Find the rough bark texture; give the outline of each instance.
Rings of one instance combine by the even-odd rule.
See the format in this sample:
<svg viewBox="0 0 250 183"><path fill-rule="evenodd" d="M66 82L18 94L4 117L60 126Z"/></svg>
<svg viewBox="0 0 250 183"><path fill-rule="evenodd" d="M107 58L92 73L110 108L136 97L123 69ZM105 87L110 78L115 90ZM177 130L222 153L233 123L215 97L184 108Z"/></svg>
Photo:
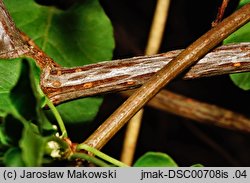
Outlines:
<svg viewBox="0 0 250 183"><path fill-rule="evenodd" d="M16 58L25 53L29 51L28 47L21 38L19 30L16 28L14 23L4 5L2 1L0 1L0 48L0 57L1 59L12 58Z"/></svg>
<svg viewBox="0 0 250 183"><path fill-rule="evenodd" d="M138 87L145 83L150 77L167 64L183 50L177 50L151 56L144 56L98 63L75 68L62 68L54 67L56 68L47 67L41 78L41 85L44 91L53 102L54 104L58 104L70 100L81 97L91 96L93 95L130 89ZM250 71L250 43L240 43L238 44L231 44L218 47L201 59L185 74L184 79L193 79L201 77L207 77L217 75L239 72Z"/></svg>
<svg viewBox="0 0 250 183"><path fill-rule="evenodd" d="M103 147L121 128L132 116L159 92L162 88L186 69L195 63L217 45L222 41L229 35L246 23L250 20L250 3L249 3L239 9L216 26L210 30L194 42L184 50L175 58L168 64L161 69L156 73L141 87L135 92L105 121L102 124L84 143L99 149Z"/></svg>
<svg viewBox="0 0 250 183"><path fill-rule="evenodd" d="M160 91L153 99L149 101L147 105L151 106L158 109L187 118L191 119L198 122L221 127L229 129L237 130L250 133L250 120L244 116L240 114L231 111L214 105L205 103L189 98L180 95L164 90Z"/></svg>

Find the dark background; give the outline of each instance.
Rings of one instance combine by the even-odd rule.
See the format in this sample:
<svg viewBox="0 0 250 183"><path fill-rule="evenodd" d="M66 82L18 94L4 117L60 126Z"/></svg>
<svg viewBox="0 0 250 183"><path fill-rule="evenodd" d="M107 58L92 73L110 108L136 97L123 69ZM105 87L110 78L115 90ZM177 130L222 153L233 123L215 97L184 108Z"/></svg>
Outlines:
<svg viewBox="0 0 250 183"><path fill-rule="evenodd" d="M158 151L168 153L181 166L189 166L196 163L201 163L207 166L250 166L250 135L207 125L202 125L192 121L147 107L145 107L144 115L135 156L136 159L148 151ZM116 42L116 48L114 54L114 58L125 58L144 54L150 27L155 7L156 0L102 0L101 2L114 27L114 31ZM169 15L160 52L165 52L169 50L184 48L186 47L211 28L211 22L215 19L219 5L223 1L217 0L172 0L170 8ZM166 88L177 93L226 108L250 116L249 105L250 93L237 88L230 80L229 75L185 81L177 79L170 83ZM93 129L111 114L124 100L119 94L111 94L106 96L102 107L94 125ZM103 151L117 158L119 158L123 139L125 128L117 135L104 147ZM236 8L238 1L231 0L225 16L231 14Z"/></svg>
<svg viewBox="0 0 250 183"><path fill-rule="evenodd" d="M156 151L168 153L180 166L189 166L196 163L200 163L206 166L250 166L250 135L243 133L212 126L199 124L199 123L148 107L145 107L143 121L136 150L135 159L149 151ZM110 19L114 27L114 32L116 43L116 47L114 53L114 59L143 55L145 49L156 2L156 0L99 0ZM178 49L186 47L211 28L211 23L215 19L219 5L221 4L222 0L172 0L170 8L169 15L160 52L165 52L171 50ZM235 86L230 80L228 75L184 81L178 78L171 82L166 88L177 93L205 102L217 105L240 113L250 117L249 103L250 99L250 95L249 91L244 91ZM67 127L70 133L71 140L81 142L91 134L125 99L118 94L109 94L104 96L104 102L95 121L87 126L71 126ZM101 150L106 153L118 159L119 159L124 135L125 127ZM225 16L231 14L235 9L239 1L237 0L231 0ZM66 8L76 0L55 0L48 3L59 2L61 7Z"/></svg>

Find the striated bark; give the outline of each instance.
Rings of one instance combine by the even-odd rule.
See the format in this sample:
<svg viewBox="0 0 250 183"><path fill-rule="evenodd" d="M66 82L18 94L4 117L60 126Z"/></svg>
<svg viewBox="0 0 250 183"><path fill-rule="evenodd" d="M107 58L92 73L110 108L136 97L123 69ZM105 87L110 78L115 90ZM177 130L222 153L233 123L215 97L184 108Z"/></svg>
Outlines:
<svg viewBox="0 0 250 183"><path fill-rule="evenodd" d="M1 59L12 58L16 58L24 54L29 51L28 45L22 40L19 30L16 28L14 23L4 5L2 1L0 1L0 48L0 57Z"/></svg>
<svg viewBox="0 0 250 183"><path fill-rule="evenodd" d="M128 120L150 100L166 85L172 80L185 70L195 63L233 32L245 24L250 20L250 3L249 3L239 9L216 26L210 30L194 42L184 50L175 58L168 64L161 69L156 73L144 84L127 99L109 118L105 120L99 128L94 132L92 134L84 143L98 149L102 148L121 128Z"/></svg>
<svg viewBox="0 0 250 183"><path fill-rule="evenodd" d="M154 98L147 103L147 105L176 115L191 119L198 122L221 127L234 130L238 130L244 132L250 132L250 119L249 119L242 115L226 109L219 107L215 105L209 104L202 102L173 93L165 90L160 91Z"/></svg>
<svg viewBox="0 0 250 183"><path fill-rule="evenodd" d="M145 83L154 74L159 70L165 66L183 50L177 50L151 56L144 56L98 63L84 66L82 67L71 68L47 67L42 75L41 82L42 89L53 102L55 104L59 104L68 100L71 100L76 98L111 92L126 90L138 87ZM191 79L238 72L250 71L250 43L239 43L237 44L231 44L218 47L206 55L201 59L185 74L184 79Z"/></svg>

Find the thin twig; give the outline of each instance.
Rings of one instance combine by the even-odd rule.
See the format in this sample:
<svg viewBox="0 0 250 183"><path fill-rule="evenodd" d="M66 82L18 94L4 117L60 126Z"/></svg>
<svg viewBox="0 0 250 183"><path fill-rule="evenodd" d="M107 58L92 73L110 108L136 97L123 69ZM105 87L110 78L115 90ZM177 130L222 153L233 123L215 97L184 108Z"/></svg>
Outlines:
<svg viewBox="0 0 250 183"><path fill-rule="evenodd" d="M11 18L2 1L0 0L0 30L5 41L3 41L1 47L0 58L14 58L26 55L27 56L34 58L38 66L43 70L43 74L41 78L41 86L45 94L47 94L54 104L59 104L68 100L109 92L119 91L139 87L144 83L156 72L166 65L176 56L182 51L180 50L173 51L157 55L147 57L145 56L99 63L75 68L62 68L34 44L30 38L16 28L12 19ZM188 71L184 78L191 79L199 77L206 77L216 75L248 71L250 70L250 66L249 62L250 58L250 43L244 43L246 44L232 45L220 47L208 54Z"/></svg>
<svg viewBox="0 0 250 183"><path fill-rule="evenodd" d="M85 150L94 154L94 155L99 157L100 158L101 158L106 161L113 164L114 165L118 166L119 167L129 167L128 165L124 163L119 161L108 155L92 147L82 143L82 144L77 145L77 150Z"/></svg>
<svg viewBox="0 0 250 183"><path fill-rule="evenodd" d="M168 13L169 6L170 4L170 0L158 0L157 2L153 20L152 24L145 53L147 55L152 55L158 53L161 44ZM121 155L121 161L129 165L132 165L134 154L136 149L136 145L142 121L143 113L143 108L132 117L128 123L125 135L124 142Z"/></svg>
<svg viewBox="0 0 250 183"><path fill-rule="evenodd" d="M161 45L163 34L165 27L165 26L167 19L168 12L170 4L170 0L157 0L157 2L154 16L152 24L146 49L145 51L146 55L152 55L158 53L160 45Z"/></svg>
<svg viewBox="0 0 250 183"><path fill-rule="evenodd" d="M219 7L216 19L212 22L212 27L216 26L219 22L221 22L222 19L224 15L226 7L227 7L230 0L223 0L223 1L220 7Z"/></svg>
<svg viewBox="0 0 250 183"><path fill-rule="evenodd" d="M203 124L213 125L228 129L242 131L240 132L245 132L250 133L250 119L240 114L218 106L201 102L197 100L193 99L165 90L161 90L154 98L147 103L147 105L163 111L167 112L183 117L190 119ZM122 95L127 96L131 95L131 92L122 92Z"/></svg>
<svg viewBox="0 0 250 183"><path fill-rule="evenodd" d="M67 69L68 68L61 69L58 65L35 46L21 34L21 39L19 33L4 6L1 0L1 4L1 15L0 13L1 23L0 28L4 34L3 35L7 41L3 43L4 48L0 55L1 58L15 58L21 56L25 54L35 59L36 61L40 59L40 66L38 62L38 64L44 71L43 76L48 76L55 75L59 76L63 75L64 80L67 74L75 74L90 68L100 69L103 63L93 65L89 65L81 68L77 68ZM219 63L207 62L205 61L210 58L203 58L203 62L200 66L201 61L192 68L185 77L187 78L191 78L221 74L235 72L249 71L249 46L245 46L249 43L241 45L238 51L240 53L246 52L247 54L243 55L241 54L236 60L228 49L229 52L226 55L230 57L231 61ZM180 54L177 58L173 60L170 65L174 66L177 65L181 66L180 70L177 68L178 71L182 71L187 66L191 64L187 63L187 59L191 58L192 62L202 55L212 47L216 45L216 41L204 50L202 49L206 47L206 41L203 45L200 41L196 43L194 47L200 44L200 49L195 50L192 55L184 55L191 50L192 46L188 49ZM49 95L57 99L57 97L60 99L57 95L65 94L69 91L70 98L61 98L58 103L62 102L67 100L90 95L97 94L98 92L90 94L91 93L84 94L74 93L74 91L64 90L67 86L64 88L60 88L61 85L60 80L47 80L42 78L42 82L47 83L51 82L51 85L57 88L55 96ZM166 79L159 77L164 75L163 71L151 80L151 85L149 82L148 86L151 86L153 81L156 80L157 76L161 79L158 83L158 88L152 92L157 92L163 83L167 83L174 77L178 74L174 69L169 68L172 66L166 66L163 63L162 66L155 71L145 74L150 77L155 72L163 67L167 70L174 72L165 78ZM108 132L108 138L113 137L110 134L117 132L121 126L125 123L126 119L131 117L131 114L143 105L147 101L145 100L141 101L139 106L135 103L135 108L128 109L133 112L126 113L122 113L120 117L124 121L117 124L120 124L117 129L113 129L112 133ZM232 23L231 28L235 29L243 23L243 20L248 22L249 16L249 4L245 6L245 15L242 14L239 20L235 19ZM80 89L80 93L85 93L80 88L86 89L90 89L94 86L92 82L87 82L84 79L83 83L80 83L81 87L70 86L67 88L76 89ZM145 78L142 82L138 84L133 80L127 80L125 83L125 89L128 89L130 87L137 87L144 83L148 78L144 77ZM225 37L224 30L222 30L223 24L222 24L220 32L216 35L218 38L217 43L221 40ZM155 57L153 56L151 61L156 58L163 57L159 60L165 60L166 54L162 54ZM115 91L114 88L107 87L107 90L99 92L100 93L111 91ZM116 69L120 66L114 65L118 63L118 61L108 69ZM227 27L231 23L224 23L225 30L231 29ZM110 78L106 81L119 80L119 79L120 78ZM99 147L103 146L107 141L103 143L99 140ZM179 63L178 64L180 58L185 61L183 64ZM75 79L79 79L79 75L75 75L75 78L69 78L73 80ZM144 57L140 57L139 59L144 60L142 59L149 61ZM143 96L148 99L147 100L155 94L151 95L150 97ZM147 91L147 95L149 95L151 89ZM115 90L121 90L118 86ZM221 39L219 35L217 35L221 33L222 35ZM222 61L223 54L220 54ZM213 31L210 31L210 37L211 35ZM103 83L99 80L97 80L99 83ZM209 42L209 39L205 39L205 40ZM205 52L199 53L199 51L203 51ZM138 58L134 58L132 59L138 60ZM101 71L103 75L105 71ZM105 87L105 83L101 86ZM83 78L87 75L82 75ZM58 102L55 99L54 103ZM131 78L136 80L138 78ZM45 85L41 85L43 86L47 89ZM214 38L210 41L213 42ZM210 64L212 67L207 66ZM218 26L214 28L216 30ZM230 30L231 33L234 30ZM226 48L224 51L226 54ZM198 53L196 56L194 53ZM122 66L126 65L126 62ZM141 67L140 70L144 70ZM175 60L177 63L174 63ZM248 7L248 11L246 10ZM194 69L196 66L196 70ZM123 83L119 83L122 85ZM130 65L134 64L127 64ZM207 63L204 65L202 64ZM143 89L140 90L144 91ZM134 101L138 102L137 100ZM101 134L104 135L105 133ZM99 89L95 88L97 90Z"/></svg>
<svg viewBox="0 0 250 183"><path fill-rule="evenodd" d="M213 48L229 35L250 20L250 3L249 3L238 10L202 36L183 51L171 62L165 66L159 71L131 96L98 128L85 142L85 143L98 149L102 148L120 129L130 118L152 98L158 93L161 88L162 88L179 74L189 67Z"/></svg>
<svg viewBox="0 0 250 183"><path fill-rule="evenodd" d="M144 110L142 109L139 111L138 111L128 123L128 124L125 135L125 139L123 143L123 146L121 156L121 161L128 165L132 166L130 165L132 164L135 151L138 137L139 133Z"/></svg>
<svg viewBox="0 0 250 183"><path fill-rule="evenodd" d="M61 116L56 108L50 100L46 97L45 99L46 103L50 109L54 116L57 121L57 122L62 134L61 136L65 138L69 137L68 136L68 134L66 128L62 119Z"/></svg>
<svg viewBox="0 0 250 183"><path fill-rule="evenodd" d="M231 165L232 166L239 166L239 162L225 149L218 143L210 137L210 136L200 129L193 124L191 123L188 123L184 124L199 140L203 141L204 144L208 145L211 149L212 150L216 151L221 157L228 161Z"/></svg>
<svg viewBox="0 0 250 183"><path fill-rule="evenodd" d="M30 50L23 55L25 56L34 59L41 70L47 69L51 69L57 67L55 68L60 68L59 64L58 64L50 57L44 52L31 40L30 40L26 43L28 43ZM24 37L28 38L23 32L22 35L24 39Z"/></svg>
<svg viewBox="0 0 250 183"><path fill-rule="evenodd" d="M71 160L80 160L78 159L86 160L98 166L103 167L108 167L112 166L103 161L93 156L87 155L89 154L81 153L75 153L73 154L68 158Z"/></svg>

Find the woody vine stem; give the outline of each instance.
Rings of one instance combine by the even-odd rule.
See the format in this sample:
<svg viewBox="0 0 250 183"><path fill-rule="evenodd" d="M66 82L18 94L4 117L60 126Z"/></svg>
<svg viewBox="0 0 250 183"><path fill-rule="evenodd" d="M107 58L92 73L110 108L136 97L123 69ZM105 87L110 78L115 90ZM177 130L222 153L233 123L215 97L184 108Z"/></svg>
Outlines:
<svg viewBox="0 0 250 183"><path fill-rule="evenodd" d="M250 17L250 3L238 10L233 14L217 25L184 50L175 55L176 57L169 63L163 65L161 70L156 72L147 82L140 88L122 105L83 143L98 149L104 146L121 127L144 105L153 97L168 83L179 74L189 67L202 57L230 34L249 21ZM82 78L89 79L85 75L79 76L80 72L93 69L99 69L104 64L98 64L75 68L62 68L50 58L41 50L24 34L17 30L11 18L5 8L1 0L0 1L1 12L0 17L1 22L0 27L3 31L4 40L7 40L2 48L0 52L0 58L14 58L22 56L27 56L34 59L43 72L41 79L41 87L50 99L52 98L51 93L55 98L51 101L54 103L58 103L84 96L85 89L94 88L95 84L99 84L104 82L101 80L94 83L92 82L78 83L78 85L72 85L66 86L65 82L70 73L70 77L74 76L77 82L82 81ZM249 44L239 46L242 51L246 52L246 57L249 62ZM153 61L156 57L164 61L166 54L149 57L147 59ZM129 89L129 85L135 87L135 81L127 80L125 89ZM242 68L240 62L232 65L243 70L244 70L244 63ZM122 66L116 63L113 63L113 71ZM124 78L124 76L122 75L113 79L118 80ZM108 86L106 92L111 90L113 86ZM134 63L125 62L132 67ZM111 82L112 78L108 78L106 82ZM62 80L57 80L57 77L61 77ZM145 60L145 58L141 58L142 61ZM148 73L143 76L149 76ZM146 81L145 80L139 84L139 85ZM96 92L89 95L97 94ZM103 88L106 87L105 82ZM60 97L64 98L60 101ZM143 61L140 65L143 66Z"/></svg>
<svg viewBox="0 0 250 183"><path fill-rule="evenodd" d="M174 59L167 65L165 66L159 71L147 82L135 92L102 124L84 143L89 145L98 149L102 148L125 123L144 105L159 92L161 88L162 88L179 74L193 64L200 58L226 38L229 35L250 20L250 3L241 8L231 15L224 20L202 36L183 51Z"/></svg>

